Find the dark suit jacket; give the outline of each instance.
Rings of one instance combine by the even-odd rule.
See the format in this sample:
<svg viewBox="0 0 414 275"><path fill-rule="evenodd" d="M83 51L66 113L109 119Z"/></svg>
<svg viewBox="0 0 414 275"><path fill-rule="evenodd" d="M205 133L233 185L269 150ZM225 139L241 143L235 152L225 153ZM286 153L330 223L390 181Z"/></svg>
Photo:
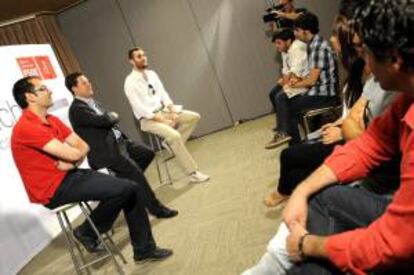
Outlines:
<svg viewBox="0 0 414 275"><path fill-rule="evenodd" d="M105 111L100 108L104 113L103 116L99 114L87 104L80 100L75 98L69 109L69 118L75 132L88 143L90 150L88 154L88 162L92 169L99 169L104 167L108 167L115 162L121 157L115 135L112 130L113 127L117 125L118 120L114 119L110 116ZM126 135L122 133L123 137L127 139Z"/></svg>

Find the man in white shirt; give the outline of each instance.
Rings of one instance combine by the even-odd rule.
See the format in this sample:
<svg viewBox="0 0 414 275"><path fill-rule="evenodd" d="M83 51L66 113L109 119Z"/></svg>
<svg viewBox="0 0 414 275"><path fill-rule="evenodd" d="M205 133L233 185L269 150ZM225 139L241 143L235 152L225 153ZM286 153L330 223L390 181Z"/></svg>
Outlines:
<svg viewBox="0 0 414 275"><path fill-rule="evenodd" d="M277 86L273 88L269 95L270 100L275 110L277 122L277 126L275 129L275 134L272 140L266 145L266 149L272 149L290 140L291 138L288 134L288 129L290 120L289 115L290 110L288 100L293 97L304 93L308 90L305 88L291 88L287 85L292 79L299 80L309 74L309 69L307 55L307 45L303 42L295 38L295 36L292 29L285 28L280 30L274 34L272 41L274 42L277 51L281 53L282 57L282 77L277 82Z"/></svg>
<svg viewBox="0 0 414 275"><path fill-rule="evenodd" d="M193 132L200 118L200 114L190 111L184 110L180 110L179 106L174 105L172 101L155 71L147 70L148 64L147 56L142 48L134 48L128 51L129 60L133 68L131 73L127 76L124 85L125 92L133 111L135 118L139 120L142 131L151 133L162 137L171 149L189 177L191 182L203 182L209 180L210 177L198 171L198 166L185 146L185 143Z"/></svg>

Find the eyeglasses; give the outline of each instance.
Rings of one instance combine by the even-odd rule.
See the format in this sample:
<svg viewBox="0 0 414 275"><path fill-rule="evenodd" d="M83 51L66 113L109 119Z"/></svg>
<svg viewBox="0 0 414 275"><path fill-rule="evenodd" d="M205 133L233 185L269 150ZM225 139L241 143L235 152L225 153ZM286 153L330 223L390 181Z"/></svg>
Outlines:
<svg viewBox="0 0 414 275"><path fill-rule="evenodd" d="M32 91L36 93L37 92L48 91L50 92L51 90L45 85L41 85L43 86L40 86L32 90Z"/></svg>

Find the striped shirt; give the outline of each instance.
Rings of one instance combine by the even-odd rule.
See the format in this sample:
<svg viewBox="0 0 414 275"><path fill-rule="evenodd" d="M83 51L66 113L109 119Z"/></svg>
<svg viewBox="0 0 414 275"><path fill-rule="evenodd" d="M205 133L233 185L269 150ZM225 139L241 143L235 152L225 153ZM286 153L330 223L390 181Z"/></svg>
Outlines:
<svg viewBox="0 0 414 275"><path fill-rule="evenodd" d="M321 72L316 84L311 88L309 90L305 95L314 96L336 96L336 91L338 87L338 81L337 64L332 50L327 41L323 39L320 35L316 34L308 45L308 57L309 69L317 68L321 70Z"/></svg>

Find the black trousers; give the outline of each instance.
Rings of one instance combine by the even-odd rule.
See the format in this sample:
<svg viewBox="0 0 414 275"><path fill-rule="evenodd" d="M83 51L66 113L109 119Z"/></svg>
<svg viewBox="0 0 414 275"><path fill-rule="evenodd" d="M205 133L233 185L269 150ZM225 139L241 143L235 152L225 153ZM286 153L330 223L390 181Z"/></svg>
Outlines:
<svg viewBox="0 0 414 275"><path fill-rule="evenodd" d="M326 145L320 142L319 143L305 144L298 144L292 145L282 151L280 161L280 176L277 189L280 194L286 195L290 195L299 183L309 176L312 172L320 166L323 162L332 152L335 146L341 143L337 143Z"/></svg>
<svg viewBox="0 0 414 275"><path fill-rule="evenodd" d="M68 203L73 203L81 201L99 201L99 205L91 212L91 217L97 227L99 232L107 232L112 226L120 212L123 211L128 226L131 242L135 255L143 255L155 249L155 243L146 211L143 196L144 193L141 186L129 180L117 178L88 169L76 169L68 172L68 173L55 193L47 207L52 209ZM89 224L85 221L81 226L82 232L92 237L95 235Z"/></svg>
<svg viewBox="0 0 414 275"><path fill-rule="evenodd" d="M324 162L324 161L333 151L335 146L345 144L341 141L336 143L327 145L320 142L308 144L306 143L292 145L282 151L280 159L280 175L277 189L280 194L286 195L290 195L299 183L300 183L305 179ZM382 195L392 194L399 188L400 178L400 156L396 156L395 158L387 162L382 163L371 171L366 178L361 181L363 187L372 192Z"/></svg>
<svg viewBox="0 0 414 275"><path fill-rule="evenodd" d="M292 137L291 144L298 144L301 140L298 125L301 121L304 112L310 109L316 108L320 108L332 105L337 101L337 97L300 95L290 98L283 92L283 86L278 85L273 88L269 94L269 98L275 110L277 122L277 130Z"/></svg>
<svg viewBox="0 0 414 275"><path fill-rule="evenodd" d="M110 165L107 168L114 172L117 177L128 179L133 181L142 187L142 191L144 192L144 199L146 207L151 214L156 214L161 204L148 182L144 174L144 172L155 156L153 151L147 147L128 140L122 140L118 143L119 153L118 157L112 160Z"/></svg>

